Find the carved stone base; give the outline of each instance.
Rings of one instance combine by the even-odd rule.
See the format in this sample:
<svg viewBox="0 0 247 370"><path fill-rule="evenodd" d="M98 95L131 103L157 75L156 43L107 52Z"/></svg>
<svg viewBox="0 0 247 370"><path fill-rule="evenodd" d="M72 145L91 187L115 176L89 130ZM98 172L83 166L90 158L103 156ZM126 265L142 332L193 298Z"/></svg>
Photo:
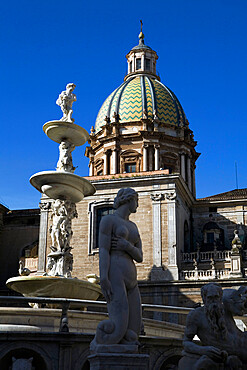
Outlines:
<svg viewBox="0 0 247 370"><path fill-rule="evenodd" d="M122 370L126 369L131 370L148 370L149 366L149 355L143 354L139 354L117 353L98 353L92 355L88 357L90 364L90 369L93 370Z"/></svg>
<svg viewBox="0 0 247 370"><path fill-rule="evenodd" d="M243 275L241 271L241 256L239 252L232 252L231 257L231 267L230 276L234 278L240 277L244 276Z"/></svg>
<svg viewBox="0 0 247 370"><path fill-rule="evenodd" d="M138 354L138 345L128 344L110 344L112 345L106 344L96 344L95 340L93 340L90 345L90 350L92 354L101 353L114 353L121 354L119 353L128 354Z"/></svg>
<svg viewBox="0 0 247 370"><path fill-rule="evenodd" d="M71 273L73 264L73 256L70 252L66 251L68 252L51 252L47 257L47 269L49 270L48 275L51 276L63 276L69 278L71 277Z"/></svg>

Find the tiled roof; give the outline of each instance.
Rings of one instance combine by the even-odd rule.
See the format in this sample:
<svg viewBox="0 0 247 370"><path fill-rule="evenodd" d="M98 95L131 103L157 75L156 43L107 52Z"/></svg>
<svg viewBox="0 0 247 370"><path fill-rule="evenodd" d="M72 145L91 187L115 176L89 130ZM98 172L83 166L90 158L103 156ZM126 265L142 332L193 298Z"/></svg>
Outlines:
<svg viewBox="0 0 247 370"><path fill-rule="evenodd" d="M203 200L208 201L212 200L212 201L231 200L243 199L247 199L247 188L243 188L245 189L237 189L222 193L207 197L198 199L197 200L201 201Z"/></svg>

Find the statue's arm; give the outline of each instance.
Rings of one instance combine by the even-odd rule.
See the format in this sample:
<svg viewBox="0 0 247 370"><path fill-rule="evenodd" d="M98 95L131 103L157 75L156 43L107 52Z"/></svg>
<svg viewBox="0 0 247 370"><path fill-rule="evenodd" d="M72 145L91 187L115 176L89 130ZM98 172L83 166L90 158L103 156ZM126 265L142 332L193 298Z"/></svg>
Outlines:
<svg viewBox="0 0 247 370"><path fill-rule="evenodd" d="M130 243L127 251L135 261L140 263L140 262L144 261L143 260L142 243L139 234L138 235L139 237L137 242L133 245Z"/></svg>
<svg viewBox="0 0 247 370"><path fill-rule="evenodd" d="M112 246L115 248L113 249L121 250L127 253L137 262L142 262L143 260L142 243L137 229L138 237L137 243L133 244L129 241L121 237L112 237Z"/></svg>
<svg viewBox="0 0 247 370"><path fill-rule="evenodd" d="M99 232L99 259L100 279L100 283L102 292L105 297L106 301L109 303L111 300L112 293L111 288L111 284L109 280L110 255L111 241L112 226L111 222L108 217L103 217L100 223Z"/></svg>
<svg viewBox="0 0 247 370"><path fill-rule="evenodd" d="M191 353L201 355L206 355L212 359L215 360L221 360L222 356L222 351L219 349L213 346L207 346L199 345L193 342L193 340L194 336L198 334L199 325L202 318L200 318L200 315L197 310L190 312L187 317L186 324L184 339L183 343L184 349L187 353Z"/></svg>

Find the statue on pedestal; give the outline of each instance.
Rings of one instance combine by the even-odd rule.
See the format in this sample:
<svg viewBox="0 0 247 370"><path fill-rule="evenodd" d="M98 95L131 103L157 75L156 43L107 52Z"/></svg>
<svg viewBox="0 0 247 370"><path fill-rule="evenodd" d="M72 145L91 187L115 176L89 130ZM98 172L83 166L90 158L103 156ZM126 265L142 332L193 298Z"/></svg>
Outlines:
<svg viewBox="0 0 247 370"><path fill-rule="evenodd" d="M137 345L142 322L140 293L137 282L137 273L134 261L138 262L142 262L143 256L141 239L136 225L129 220L130 213L135 213L138 206L138 194L131 188L120 189L114 201L115 214L104 216L101 221L99 232L99 251L100 279L101 289L107 302L109 316L109 320L105 320L99 323L94 340L91 344L91 350L97 352L97 346L104 345L107 353L107 346L112 345Z"/></svg>
<svg viewBox="0 0 247 370"><path fill-rule="evenodd" d="M203 286L201 290L202 298L204 303L204 307L199 307L189 313L187 319L184 340L184 347L183 356L179 363L179 370L201 370L205 369L226 370L238 370L246 368L247 364L247 354L246 350L247 340L247 333L241 331L236 325L233 316L242 316L246 309L246 295L242 288L238 290L232 289L225 289L223 293L221 288L217 283L210 283ZM196 334L200 340L202 345L200 345L192 341Z"/></svg>
<svg viewBox="0 0 247 370"><path fill-rule="evenodd" d="M68 200L55 199L51 206L52 215L51 216L52 220L52 224L50 230L52 242L51 248L52 252L47 256L47 268L49 276L60 276L71 277L71 274L73 262L73 256L70 252L72 248L70 245L70 241L73 235L71 223L73 218L78 217L75 203L71 202Z"/></svg>
<svg viewBox="0 0 247 370"><path fill-rule="evenodd" d="M70 143L67 141L62 141L60 145L59 146L59 154L60 152L59 159L57 165L57 171L71 172L72 173L74 172L75 168L73 165L72 158L72 152L75 148L75 145Z"/></svg>
<svg viewBox="0 0 247 370"><path fill-rule="evenodd" d="M73 101L74 103L77 99L76 100L76 95L72 93L74 90L76 86L75 84L71 83L70 83L66 85L66 90L61 92L56 102L56 104L60 106L63 113L63 118L62 116L61 121L64 121L73 123L74 121L74 119L72 119L72 114L73 112L72 107Z"/></svg>

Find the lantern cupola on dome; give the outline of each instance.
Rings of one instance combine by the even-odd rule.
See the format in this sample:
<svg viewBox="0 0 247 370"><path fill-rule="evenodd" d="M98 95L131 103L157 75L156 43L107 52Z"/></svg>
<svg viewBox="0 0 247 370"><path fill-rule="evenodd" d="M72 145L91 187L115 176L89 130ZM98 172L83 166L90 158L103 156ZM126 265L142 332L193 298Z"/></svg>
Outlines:
<svg viewBox="0 0 247 370"><path fill-rule="evenodd" d="M134 74L138 74L147 73L153 75L159 79L159 78L156 74L156 62L158 58L157 53L144 43L144 35L142 31L142 20L141 23L141 31L139 35L139 44L131 49L131 50L126 56L128 64L128 74L125 78L125 81Z"/></svg>

